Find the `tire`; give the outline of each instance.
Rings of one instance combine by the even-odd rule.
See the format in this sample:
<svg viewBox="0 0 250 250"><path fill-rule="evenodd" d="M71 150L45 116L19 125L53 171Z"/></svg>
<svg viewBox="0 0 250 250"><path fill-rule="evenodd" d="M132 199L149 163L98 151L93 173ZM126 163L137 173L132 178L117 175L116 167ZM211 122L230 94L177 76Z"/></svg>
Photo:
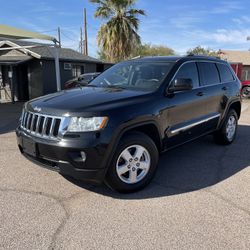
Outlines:
<svg viewBox="0 0 250 250"><path fill-rule="evenodd" d="M215 140L218 144L227 145L231 144L234 140L236 136L238 124L238 116L235 110L234 109L230 109L222 125L222 126L214 135Z"/></svg>
<svg viewBox="0 0 250 250"><path fill-rule="evenodd" d="M250 98L250 86L246 86L242 88L241 94L243 98Z"/></svg>
<svg viewBox="0 0 250 250"><path fill-rule="evenodd" d="M129 193L137 191L149 184L155 174L158 162L159 154L158 150L155 144L151 138L144 134L139 132L131 132L122 138L118 146L114 155L107 173L105 183L112 189L122 193Z"/></svg>

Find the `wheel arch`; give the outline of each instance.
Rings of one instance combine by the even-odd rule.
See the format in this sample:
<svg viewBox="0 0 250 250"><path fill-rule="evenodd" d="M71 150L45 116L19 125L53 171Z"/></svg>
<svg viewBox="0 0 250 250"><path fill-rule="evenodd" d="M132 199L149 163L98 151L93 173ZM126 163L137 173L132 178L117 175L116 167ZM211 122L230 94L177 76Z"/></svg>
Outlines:
<svg viewBox="0 0 250 250"><path fill-rule="evenodd" d="M228 108L227 112L227 114L230 109L234 109L236 112L238 116L238 120L240 118L241 112L241 102L240 101L236 101L232 103L231 103Z"/></svg>
<svg viewBox="0 0 250 250"><path fill-rule="evenodd" d="M162 148L162 142L159 130L157 126L154 122L147 122L149 123L138 124L128 128L120 134L120 136L119 140L121 140L122 137L126 136L126 134L133 132L140 132L150 137L155 144L159 152L161 152Z"/></svg>

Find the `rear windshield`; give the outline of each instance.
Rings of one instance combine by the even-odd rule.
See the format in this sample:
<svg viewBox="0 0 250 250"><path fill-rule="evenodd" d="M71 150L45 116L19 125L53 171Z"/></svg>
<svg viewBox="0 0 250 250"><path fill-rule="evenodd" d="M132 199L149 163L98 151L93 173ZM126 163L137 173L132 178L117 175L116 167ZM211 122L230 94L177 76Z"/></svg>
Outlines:
<svg viewBox="0 0 250 250"><path fill-rule="evenodd" d="M91 81L90 85L101 87L109 87L131 89L146 91L155 91L161 84L172 67L175 62L132 62L131 61L127 62L119 63L113 66Z"/></svg>

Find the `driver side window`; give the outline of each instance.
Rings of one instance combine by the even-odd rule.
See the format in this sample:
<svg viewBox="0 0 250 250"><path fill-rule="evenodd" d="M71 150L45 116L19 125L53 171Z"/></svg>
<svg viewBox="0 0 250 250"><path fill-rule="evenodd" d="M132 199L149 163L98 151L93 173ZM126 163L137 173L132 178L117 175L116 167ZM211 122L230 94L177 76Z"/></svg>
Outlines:
<svg viewBox="0 0 250 250"><path fill-rule="evenodd" d="M196 63L192 62L189 62L180 67L174 79L174 80L180 78L188 78L192 80L193 85L193 89L200 87L199 86L199 81L198 72L197 68Z"/></svg>

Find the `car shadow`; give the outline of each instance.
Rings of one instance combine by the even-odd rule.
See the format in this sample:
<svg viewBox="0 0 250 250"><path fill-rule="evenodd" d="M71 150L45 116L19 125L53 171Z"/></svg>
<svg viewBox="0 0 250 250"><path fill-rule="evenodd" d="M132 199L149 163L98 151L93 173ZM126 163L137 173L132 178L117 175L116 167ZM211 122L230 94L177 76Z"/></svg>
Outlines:
<svg viewBox="0 0 250 250"><path fill-rule="evenodd" d="M102 195L111 197L117 199L141 199L154 198L166 196L176 195L202 189L219 183L236 174L250 165L250 137L248 136L250 133L250 126L243 125L239 125L237 137L234 143L228 146L223 146L215 144L212 136L207 136L164 153L160 157L158 168L155 176L150 185L138 192L130 194L120 194L107 188L105 185L99 186L90 185L67 177L68 180L81 187Z"/></svg>
<svg viewBox="0 0 250 250"><path fill-rule="evenodd" d="M0 106L0 135L3 134L11 132L13 132L16 128L18 124L19 119L21 115L22 110L23 102L18 102L14 104L10 103L1 103Z"/></svg>

